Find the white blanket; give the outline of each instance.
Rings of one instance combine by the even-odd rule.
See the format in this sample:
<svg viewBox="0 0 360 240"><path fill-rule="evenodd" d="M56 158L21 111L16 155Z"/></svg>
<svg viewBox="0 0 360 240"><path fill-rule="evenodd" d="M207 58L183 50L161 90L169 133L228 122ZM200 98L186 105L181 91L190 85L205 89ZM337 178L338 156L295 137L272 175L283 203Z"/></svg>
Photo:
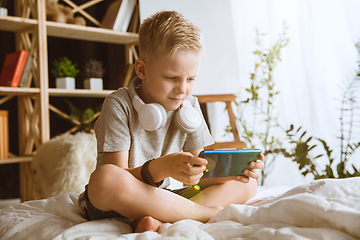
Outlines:
<svg viewBox="0 0 360 240"><path fill-rule="evenodd" d="M143 240L152 239L264 239L356 239L360 238L360 178L350 178L339 180L321 180L297 187L279 196L249 205L230 205L216 215L206 224L191 220L184 220L162 226L159 233L147 232L139 234L131 233L131 228L126 224L113 219L108 219L88 222L81 217L77 205L77 194L71 193L59 195L52 198L27 202L4 208L0 210L0 239L37 239L139 239Z"/></svg>

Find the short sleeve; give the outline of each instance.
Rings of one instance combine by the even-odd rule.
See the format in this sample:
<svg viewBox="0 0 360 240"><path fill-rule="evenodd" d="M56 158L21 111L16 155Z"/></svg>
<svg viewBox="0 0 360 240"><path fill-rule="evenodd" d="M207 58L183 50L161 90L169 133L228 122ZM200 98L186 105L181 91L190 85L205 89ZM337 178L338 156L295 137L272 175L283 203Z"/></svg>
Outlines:
<svg viewBox="0 0 360 240"><path fill-rule="evenodd" d="M130 111L128 102L130 101L126 90L118 90L107 97L104 102L101 113L98 119L95 124L94 128L97 140L97 147L98 153L107 152L112 152L128 150L130 149L130 140L131 142L129 131L130 133L129 127Z"/></svg>

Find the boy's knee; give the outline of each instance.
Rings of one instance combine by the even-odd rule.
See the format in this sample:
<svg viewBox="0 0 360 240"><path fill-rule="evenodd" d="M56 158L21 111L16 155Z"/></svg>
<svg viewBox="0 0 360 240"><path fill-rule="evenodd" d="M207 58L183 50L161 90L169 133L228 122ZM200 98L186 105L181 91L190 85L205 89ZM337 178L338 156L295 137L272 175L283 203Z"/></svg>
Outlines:
<svg viewBox="0 0 360 240"><path fill-rule="evenodd" d="M115 165L111 164L105 164L92 173L89 183L89 185L92 185L99 190L109 189L114 190L121 187L123 188L126 187L128 181L130 177L133 177L129 172Z"/></svg>
<svg viewBox="0 0 360 240"><path fill-rule="evenodd" d="M115 165L105 164L97 169L93 172L90 178L89 185L92 189L96 188L97 189L103 189L110 185L111 185L111 176L112 178L115 171L116 173Z"/></svg>
<svg viewBox="0 0 360 240"><path fill-rule="evenodd" d="M251 178L250 177L249 182L246 183L234 181L228 182L227 183L230 190L232 193L235 189L239 189L241 191L235 191L236 192L238 193L238 196L235 198L239 200L239 202L233 202L236 203L241 204L245 202L255 196L257 192L257 183L256 179Z"/></svg>
<svg viewBox="0 0 360 240"><path fill-rule="evenodd" d="M102 203L111 202L113 197L114 193L119 193L123 191L127 191L126 183L129 182L126 180L129 176L127 171L116 166L111 164L105 164L94 171L91 176L88 186L88 195L91 203L97 206L100 202Z"/></svg>

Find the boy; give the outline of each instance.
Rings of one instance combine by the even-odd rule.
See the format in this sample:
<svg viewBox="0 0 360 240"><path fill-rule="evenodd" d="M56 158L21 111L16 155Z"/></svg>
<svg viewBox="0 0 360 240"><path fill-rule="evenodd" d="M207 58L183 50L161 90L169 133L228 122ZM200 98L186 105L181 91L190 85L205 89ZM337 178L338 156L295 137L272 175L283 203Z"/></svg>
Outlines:
<svg viewBox="0 0 360 240"><path fill-rule="evenodd" d="M121 88L107 97L104 102L102 112L94 127L98 146L97 168L92 174L85 191L79 198L79 206L85 209L87 220L93 220L112 217L121 217L135 220L132 225L135 232L157 231L163 222L172 222L189 218L203 222L207 221L225 206L232 203L244 203L256 193L256 183L254 179L259 177L258 173L251 171L244 172L247 177L231 177L215 185L210 185L203 181L199 182L207 163L205 159L197 157L203 147L214 143L202 115L197 99L191 95L202 57L203 48L199 30L181 15L172 11L164 11L156 14L144 21L139 30L139 47L140 57L135 63L136 78L132 80L128 88ZM189 186L198 184L203 191L190 191L189 199L180 195L184 190L171 191L167 189L169 176ZM251 167L259 169L263 167L263 162L252 163ZM177 113L183 110L186 112L178 118Z"/></svg>

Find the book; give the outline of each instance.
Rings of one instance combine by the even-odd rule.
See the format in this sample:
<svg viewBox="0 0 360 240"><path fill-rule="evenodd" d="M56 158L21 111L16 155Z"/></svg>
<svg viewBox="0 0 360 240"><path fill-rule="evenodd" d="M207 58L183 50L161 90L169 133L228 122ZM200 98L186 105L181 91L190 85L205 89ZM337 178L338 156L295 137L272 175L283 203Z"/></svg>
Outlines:
<svg viewBox="0 0 360 240"><path fill-rule="evenodd" d="M119 30L126 33L128 28L132 17L136 6L137 4L137 0L129 0L127 5L125 11L121 24L120 28Z"/></svg>
<svg viewBox="0 0 360 240"><path fill-rule="evenodd" d="M119 13L121 5L122 5L122 0L117 0L110 4L100 25L100 27L110 29L116 30L115 25L116 21L118 25L118 21L119 22L121 17Z"/></svg>
<svg viewBox="0 0 360 240"><path fill-rule="evenodd" d="M118 16L114 24L114 30L119 31L120 31L122 24L124 20L124 17L126 13L126 11L131 0L122 0L118 14Z"/></svg>
<svg viewBox="0 0 360 240"><path fill-rule="evenodd" d="M8 158L9 146L8 124L8 112L4 110L0 110L0 159L6 159Z"/></svg>
<svg viewBox="0 0 360 240"><path fill-rule="evenodd" d="M26 64L23 71L19 84L19 87L30 87L31 83L31 79L30 75L32 66L33 64L33 60L34 56L31 54L30 53L26 62Z"/></svg>
<svg viewBox="0 0 360 240"><path fill-rule="evenodd" d="M0 76L0 86L5 86L18 87L20 80L22 74L29 54L29 52L24 50L20 50L6 55L5 60L3 64Z"/></svg>
<svg viewBox="0 0 360 240"><path fill-rule="evenodd" d="M139 4L137 4L134 11L132 18L130 21L130 23L128 29L129 32L137 33L138 31L140 19L139 8Z"/></svg>

